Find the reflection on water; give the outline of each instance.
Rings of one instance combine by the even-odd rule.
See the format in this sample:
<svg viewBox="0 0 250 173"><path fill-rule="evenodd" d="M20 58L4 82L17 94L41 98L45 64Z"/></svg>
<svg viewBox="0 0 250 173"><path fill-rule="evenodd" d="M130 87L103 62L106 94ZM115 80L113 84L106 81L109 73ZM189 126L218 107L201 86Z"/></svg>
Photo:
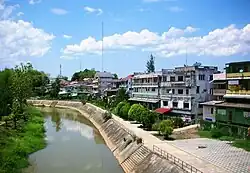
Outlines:
<svg viewBox="0 0 250 173"><path fill-rule="evenodd" d="M122 173L123 171L104 142L98 131L88 120L81 116L80 117L78 112L77 112L66 109L48 108L40 108L44 114L46 118L45 126L47 131L46 132L46 139L48 144L46 148L35 153L30 156L30 161L32 165L26 172L33 173Z"/></svg>

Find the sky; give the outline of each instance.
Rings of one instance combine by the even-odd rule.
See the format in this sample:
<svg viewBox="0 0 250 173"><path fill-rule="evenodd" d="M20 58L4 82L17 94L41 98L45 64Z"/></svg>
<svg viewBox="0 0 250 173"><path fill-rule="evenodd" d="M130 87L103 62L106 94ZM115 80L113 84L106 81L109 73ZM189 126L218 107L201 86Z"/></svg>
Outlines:
<svg viewBox="0 0 250 173"><path fill-rule="evenodd" d="M155 65L157 70L182 66L187 62L188 66L200 61L204 65L213 65L223 69L226 62L250 60L250 17L249 13L250 5L250 0L125 0L73 0L69 1L63 0L0 0L0 69L7 67L12 67L22 62L31 62L34 67L55 77L60 73L60 63L62 67L62 75L70 77L75 72L85 68L108 71L113 73L117 73L119 77L124 77L135 72L142 72L146 70L145 65L151 53L155 58ZM103 62L102 59L102 22L103 24Z"/></svg>

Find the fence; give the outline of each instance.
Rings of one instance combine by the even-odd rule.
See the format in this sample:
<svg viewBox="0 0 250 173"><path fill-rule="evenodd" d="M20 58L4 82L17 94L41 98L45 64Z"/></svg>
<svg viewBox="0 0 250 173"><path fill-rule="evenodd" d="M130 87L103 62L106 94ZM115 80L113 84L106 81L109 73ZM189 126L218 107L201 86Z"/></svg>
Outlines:
<svg viewBox="0 0 250 173"><path fill-rule="evenodd" d="M176 165L181 168L188 173L203 173L203 172L199 170L185 162L174 156L170 154L165 151L154 145L153 146L153 150L154 152L159 154L166 159L172 162Z"/></svg>

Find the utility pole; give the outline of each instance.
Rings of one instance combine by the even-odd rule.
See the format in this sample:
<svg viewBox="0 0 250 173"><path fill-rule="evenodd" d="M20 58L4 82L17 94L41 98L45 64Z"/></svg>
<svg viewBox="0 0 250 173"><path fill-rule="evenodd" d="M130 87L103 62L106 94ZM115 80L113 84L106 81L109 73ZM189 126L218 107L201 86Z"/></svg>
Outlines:
<svg viewBox="0 0 250 173"><path fill-rule="evenodd" d="M101 70L103 73L103 50L104 46L103 48L103 43L104 29L104 24L102 21L102 43L101 47L102 45L101 49L102 53L101 62Z"/></svg>
<svg viewBox="0 0 250 173"><path fill-rule="evenodd" d="M59 73L60 77L62 77L62 67L60 63L60 75Z"/></svg>

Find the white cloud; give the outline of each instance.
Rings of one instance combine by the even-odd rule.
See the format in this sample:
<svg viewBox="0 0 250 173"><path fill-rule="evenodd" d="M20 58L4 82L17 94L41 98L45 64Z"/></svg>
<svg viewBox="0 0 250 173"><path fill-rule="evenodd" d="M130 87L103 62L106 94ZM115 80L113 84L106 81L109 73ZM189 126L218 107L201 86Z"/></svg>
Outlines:
<svg viewBox="0 0 250 173"><path fill-rule="evenodd" d="M33 5L36 4L41 3L43 1L41 0L29 0L29 4Z"/></svg>
<svg viewBox="0 0 250 173"><path fill-rule="evenodd" d="M63 9L58 8L54 8L50 10L52 11L51 12L57 15L64 15L68 13L68 11Z"/></svg>
<svg viewBox="0 0 250 173"><path fill-rule="evenodd" d="M180 7L176 6L173 6L167 9L171 12L182 12L184 10Z"/></svg>
<svg viewBox="0 0 250 173"><path fill-rule="evenodd" d="M73 37L69 35L65 35L64 33L63 38L67 39L71 39Z"/></svg>
<svg viewBox="0 0 250 173"><path fill-rule="evenodd" d="M24 15L24 13L23 12L19 12L18 11L17 16L21 17L20 16Z"/></svg>
<svg viewBox="0 0 250 173"><path fill-rule="evenodd" d="M6 6L4 2L5 2L4 0L0 0L0 20L4 20L9 19L14 10L15 10L21 6L17 5L19 4L13 5Z"/></svg>
<svg viewBox="0 0 250 173"><path fill-rule="evenodd" d="M21 61L28 57L39 57L44 55L50 50L51 46L51 42L54 38L55 37L51 34L47 33L41 29L35 28L34 27L31 23L20 20L16 21L10 20L0 20L0 47L1 53L0 60L0 64L11 64L14 62Z"/></svg>
<svg viewBox="0 0 250 173"><path fill-rule="evenodd" d="M84 11L86 11L88 13L96 13L97 15L101 15L103 12L103 10L99 8L94 8L86 6L84 7Z"/></svg>
<svg viewBox="0 0 250 173"><path fill-rule="evenodd" d="M219 56L229 56L239 54L244 55L250 53L250 24L249 24L242 28L237 28L233 25L220 29L215 29L204 35L198 36L193 36L189 34L196 31L197 29L189 26L183 29L171 27L169 30L160 34L145 29L139 32L135 32L129 31L125 33L121 34L115 34L110 36L104 37L104 50L107 52L112 52L125 49L129 50L134 49L145 51L153 52L159 56L166 57L176 56L179 55L183 55L187 52L189 54L200 56L200 55ZM92 37L88 37L80 42L80 44L67 45L62 51L65 56L72 56L83 55L88 53L95 54L101 54L101 41L96 39Z"/></svg>

